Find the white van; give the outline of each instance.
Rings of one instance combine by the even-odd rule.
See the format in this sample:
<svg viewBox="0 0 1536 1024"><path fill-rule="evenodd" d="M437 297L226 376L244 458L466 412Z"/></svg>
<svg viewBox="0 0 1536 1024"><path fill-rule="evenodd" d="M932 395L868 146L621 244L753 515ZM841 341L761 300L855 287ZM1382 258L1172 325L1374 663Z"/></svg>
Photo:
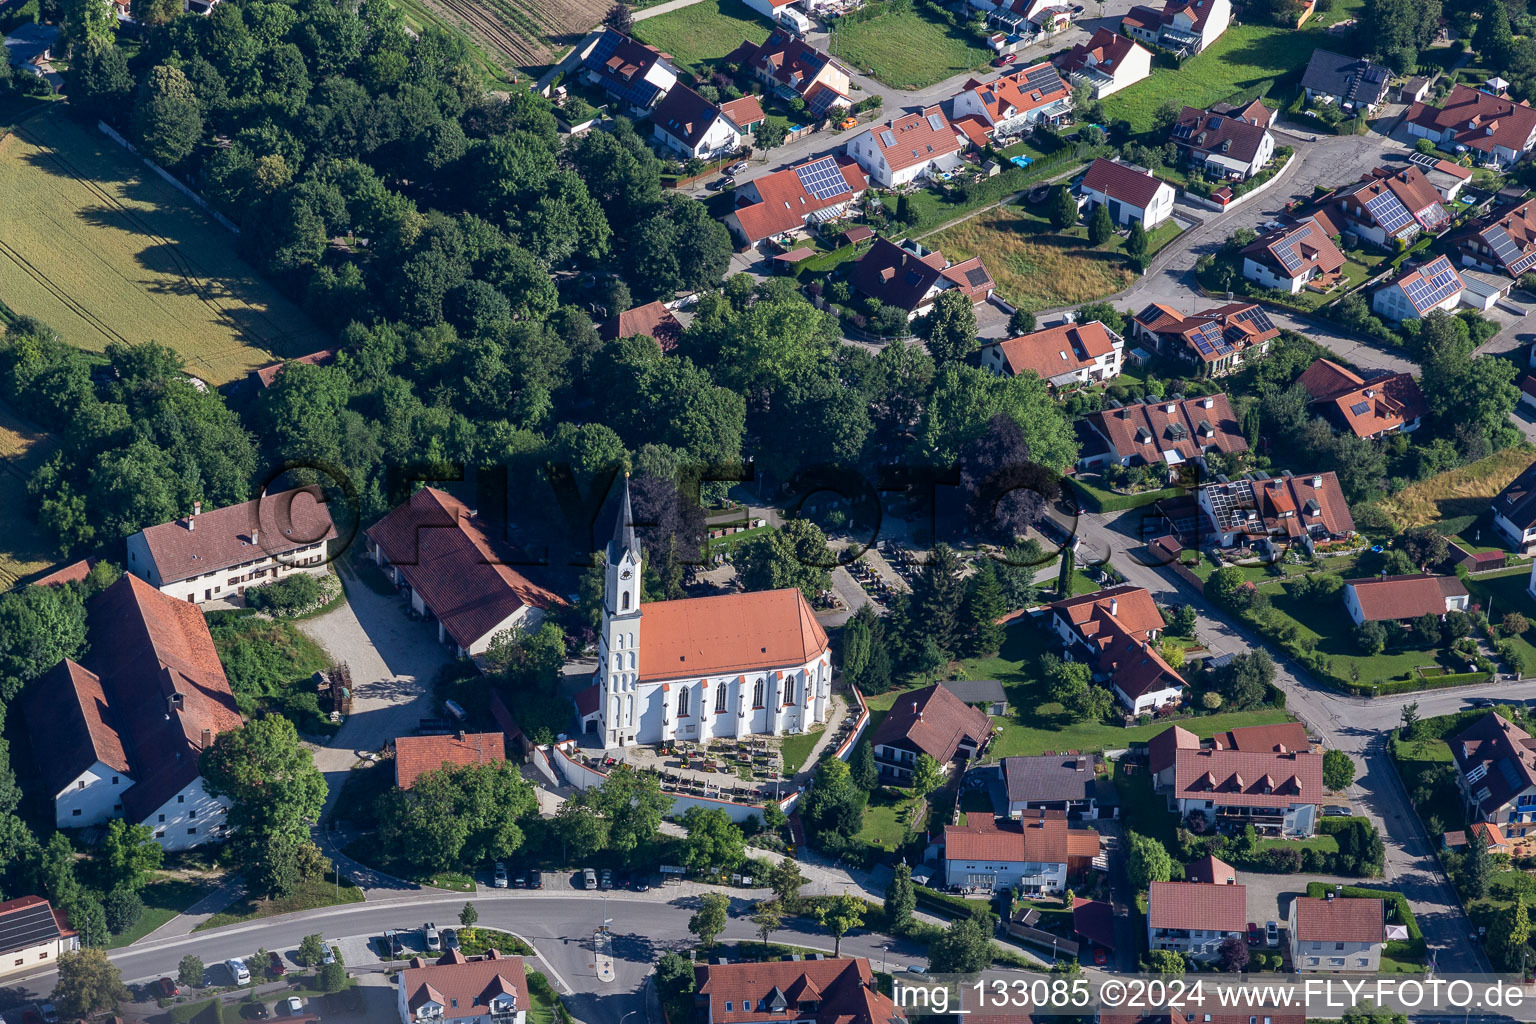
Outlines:
<svg viewBox="0 0 1536 1024"><path fill-rule="evenodd" d="M241 985L249 983L251 979L250 973L244 961L238 958L232 958L225 961L225 965L230 971L235 983Z"/></svg>

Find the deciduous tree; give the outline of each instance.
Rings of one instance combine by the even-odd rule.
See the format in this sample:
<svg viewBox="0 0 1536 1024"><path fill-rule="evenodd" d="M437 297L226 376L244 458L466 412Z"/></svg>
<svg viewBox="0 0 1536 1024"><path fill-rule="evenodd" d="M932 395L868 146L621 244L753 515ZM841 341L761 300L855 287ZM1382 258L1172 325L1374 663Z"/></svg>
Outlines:
<svg viewBox="0 0 1536 1024"><path fill-rule="evenodd" d="M690 917L688 925L689 931L699 938L701 946L712 947L717 936L725 929L728 919L729 899L722 893L708 892L701 896L699 909Z"/></svg>
<svg viewBox="0 0 1536 1024"><path fill-rule="evenodd" d="M130 999L131 995L122 981L120 970L109 961L105 949L83 949L61 953L57 961L58 980L50 998L62 1014L72 1018L89 1017L103 1011L116 1009L119 1004Z"/></svg>
<svg viewBox="0 0 1536 1024"><path fill-rule="evenodd" d="M203 132L203 119L198 101L184 73L177 67L163 64L152 68L140 89L135 112L135 133L142 152L157 163L167 166L174 166L190 155L200 140ZM84 0L88 4L111 10L94 0Z"/></svg>

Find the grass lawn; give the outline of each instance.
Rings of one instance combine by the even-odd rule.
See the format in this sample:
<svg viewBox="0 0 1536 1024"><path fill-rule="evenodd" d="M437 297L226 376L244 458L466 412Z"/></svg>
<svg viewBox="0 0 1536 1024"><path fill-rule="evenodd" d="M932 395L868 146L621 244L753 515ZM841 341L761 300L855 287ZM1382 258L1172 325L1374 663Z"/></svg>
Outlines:
<svg viewBox="0 0 1536 1024"><path fill-rule="evenodd" d="M1305 67L1315 49L1331 45L1324 26L1311 21L1300 30L1261 24L1232 25L1210 48L1185 62L1181 69L1155 68L1150 77L1102 101L1109 120L1128 119L1137 133L1147 131L1158 108L1173 97L1180 103L1203 108L1240 92L1260 90L1266 93L1275 87L1277 79ZM1336 5L1336 11L1360 7L1362 0L1344 0Z"/></svg>
<svg viewBox="0 0 1536 1024"><path fill-rule="evenodd" d="M1488 508L1490 499L1536 460L1536 451L1527 444L1502 450L1476 463L1447 471L1409 486L1394 495L1382 500L1381 504L1398 526L1402 529L1483 514Z"/></svg>
<svg viewBox="0 0 1536 1024"><path fill-rule="evenodd" d="M1508 612L1521 612L1533 624L1525 632L1512 636L1521 652L1526 670L1536 669L1536 601L1532 600L1529 591L1530 570L1523 565L1495 575L1480 577L1468 577L1466 584L1474 605L1480 605L1486 614L1491 610L1492 621L1497 624Z"/></svg>
<svg viewBox="0 0 1536 1024"><path fill-rule="evenodd" d="M212 880L193 880L171 877L163 877L147 885L140 893L145 905L145 911L133 928L112 937L107 948L117 948L132 944L164 925L208 894L216 886Z"/></svg>
<svg viewBox="0 0 1536 1024"><path fill-rule="evenodd" d="M824 725L806 733L786 736L781 740L780 749L785 775L792 775L805 765L814 746L824 730Z"/></svg>
<svg viewBox="0 0 1536 1024"><path fill-rule="evenodd" d="M1510 550L1502 541L1502 537L1493 526L1491 513L1485 509L1482 513L1468 512L1441 520L1431 525L1432 530L1445 536L1466 551L1473 554Z"/></svg>
<svg viewBox="0 0 1536 1024"><path fill-rule="evenodd" d="M1271 849L1291 849L1304 850L1311 849L1325 855L1331 855L1338 852L1338 843L1333 835L1319 834L1303 839L1262 839L1258 841L1256 849L1260 851Z"/></svg>
<svg viewBox="0 0 1536 1024"><path fill-rule="evenodd" d="M910 6L904 10L886 10L884 4L877 5L836 21L829 52L854 68L868 72L883 84L900 89L916 89L928 86L954 75L986 65L993 54L967 25L950 26L930 18Z"/></svg>
<svg viewBox="0 0 1536 1024"><path fill-rule="evenodd" d="M47 433L17 416L7 407L0 403L0 518L8 527L0 544L0 591L7 590L23 578L42 572L56 560L50 540L37 525L32 513L32 501L25 488L27 477L58 447Z"/></svg>
<svg viewBox="0 0 1536 1024"><path fill-rule="evenodd" d="M193 930L198 931L286 914L344 904L364 902L364 895L360 889L351 885L343 885L338 889L333 880L303 882L294 895L285 899L273 900L245 897L233 904L223 912L212 916Z"/></svg>
<svg viewBox="0 0 1536 1024"><path fill-rule="evenodd" d="M1029 311L1083 303L1120 291L1135 278L1118 251L1121 240L1118 236L1104 247L1091 247L1085 237L1055 234L1044 220L1016 206L999 206L926 237L924 244L956 262L979 256L993 275L1000 297Z"/></svg>
<svg viewBox="0 0 1536 1024"><path fill-rule="evenodd" d="M348 857L397 877L423 885L455 892L474 892L476 887L473 878L467 873L452 871L423 874L411 865L400 862L391 851L380 850L372 839L358 839L347 845L343 850Z"/></svg>
<svg viewBox="0 0 1536 1024"><path fill-rule="evenodd" d="M1391 647L1379 655L1361 656L1352 636L1352 624L1343 609L1342 598L1322 604L1296 599L1278 587L1269 592L1272 607L1297 623L1301 637L1317 637L1317 650L1333 661L1335 674L1350 679L1352 666L1358 666L1360 682L1368 685L1373 682L1408 677L1416 666L1440 665L1462 672L1464 667L1453 664L1439 648Z"/></svg>
<svg viewBox="0 0 1536 1024"><path fill-rule="evenodd" d="M854 838L869 845L893 852L898 848L907 826L907 817L916 800L902 791L889 787L881 787L872 793L864 811L862 827Z"/></svg>
<svg viewBox="0 0 1536 1024"><path fill-rule="evenodd" d="M0 218L0 294L15 313L33 315L51 325L67 343L98 353L111 341L141 342L152 338L176 350L186 362L188 372L218 386L242 377L253 368L325 347L328 341L299 308L284 298L235 253L236 238L133 157L99 133L63 115L62 107L41 108L0 143L0 194L29 216Z"/></svg>
<svg viewBox="0 0 1536 1024"><path fill-rule="evenodd" d="M760 44L772 31L769 23L738 0L705 0L694 5L636 22L633 29L635 37L673 56L678 64L692 69L704 62L722 58L746 40Z"/></svg>
<svg viewBox="0 0 1536 1024"><path fill-rule="evenodd" d="M1092 509L1102 511L1112 511L1143 506L1167 498L1177 497L1186 492L1184 488L1174 487L1150 490L1127 494L1115 491L1104 485L1103 478L1096 475L1081 474L1070 478L1069 482L1074 489L1081 491L1084 502ZM1125 375L1115 378L1116 383L1122 383Z"/></svg>

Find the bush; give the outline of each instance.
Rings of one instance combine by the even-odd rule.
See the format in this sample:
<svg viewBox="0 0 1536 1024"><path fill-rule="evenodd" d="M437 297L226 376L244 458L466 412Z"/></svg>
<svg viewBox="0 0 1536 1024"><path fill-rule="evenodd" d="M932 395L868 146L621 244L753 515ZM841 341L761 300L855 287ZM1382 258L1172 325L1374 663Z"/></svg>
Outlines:
<svg viewBox="0 0 1536 1024"><path fill-rule="evenodd" d="M334 575L317 576L307 573L299 573L262 586L247 589L245 597L248 607L283 616L299 615L323 606L339 595L339 582Z"/></svg>
<svg viewBox="0 0 1536 1024"><path fill-rule="evenodd" d="M136 891L128 888L116 888L102 900L108 927L114 935L127 931L139 922L145 909L144 903Z"/></svg>

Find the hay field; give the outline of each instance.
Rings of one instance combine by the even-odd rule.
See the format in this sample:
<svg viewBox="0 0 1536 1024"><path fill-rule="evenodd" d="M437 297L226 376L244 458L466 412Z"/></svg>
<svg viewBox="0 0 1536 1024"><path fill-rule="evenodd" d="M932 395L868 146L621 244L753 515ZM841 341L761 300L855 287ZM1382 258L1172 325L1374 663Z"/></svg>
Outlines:
<svg viewBox="0 0 1536 1024"><path fill-rule="evenodd" d="M33 315L52 325L69 344L99 352L111 341L158 341L181 353L189 372L216 386L241 377L252 368L326 347L327 340L302 311L282 297L234 252L237 239L137 160L102 135L64 117L61 110L43 110L28 118L0 140L0 191L5 206L23 216L0 216L0 296L15 313Z"/></svg>
<svg viewBox="0 0 1536 1024"><path fill-rule="evenodd" d="M19 418L6 406L0 404L0 522L5 525L0 534L0 591L9 590L21 578L35 574L51 565L56 559L47 539L37 528L30 512L30 499L25 490L26 479L35 467L47 458L56 446L46 433Z"/></svg>
<svg viewBox="0 0 1536 1024"><path fill-rule="evenodd" d="M1447 471L1409 486L1380 503L1400 528L1406 529L1466 515L1477 516L1488 510L1489 500L1536 460L1536 453L1527 445L1500 451L1475 463Z"/></svg>

